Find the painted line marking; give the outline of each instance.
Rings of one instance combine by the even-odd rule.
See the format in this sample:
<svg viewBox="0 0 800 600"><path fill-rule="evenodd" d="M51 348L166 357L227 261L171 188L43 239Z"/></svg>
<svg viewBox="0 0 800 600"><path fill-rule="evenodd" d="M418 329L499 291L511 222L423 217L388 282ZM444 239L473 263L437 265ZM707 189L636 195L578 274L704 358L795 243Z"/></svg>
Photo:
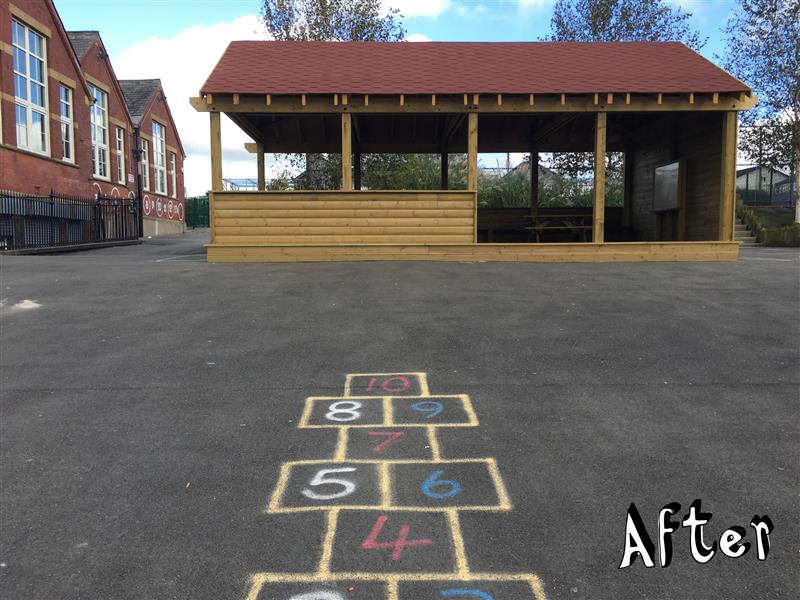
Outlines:
<svg viewBox="0 0 800 600"><path fill-rule="evenodd" d="M335 536L339 511L338 507L329 511L326 516L325 531L322 543L322 551L319 566L318 573L320 577L330 577L330 566L332 558L333 544Z"/></svg>
<svg viewBox="0 0 800 600"><path fill-rule="evenodd" d="M349 427L343 427L339 429L336 447L333 460L336 462L343 462L346 458L349 434Z"/></svg>
<svg viewBox="0 0 800 600"><path fill-rule="evenodd" d="M467 560L464 541L459 520L458 510L451 508L445 512L451 532L456 562L456 570L459 577L468 577L470 572Z"/></svg>
<svg viewBox="0 0 800 600"><path fill-rule="evenodd" d="M392 504L392 491L391 487L390 464L389 462L381 462L379 465L379 480L381 491L382 504L380 508L389 508Z"/></svg>
<svg viewBox="0 0 800 600"><path fill-rule="evenodd" d="M437 461L442 460L441 452L436 430L436 426L432 425L428 425L426 429L432 456L432 460Z"/></svg>
<svg viewBox="0 0 800 600"><path fill-rule="evenodd" d="M384 416L384 425L390 426L394 425L393 416L392 397L383 397L382 401Z"/></svg>

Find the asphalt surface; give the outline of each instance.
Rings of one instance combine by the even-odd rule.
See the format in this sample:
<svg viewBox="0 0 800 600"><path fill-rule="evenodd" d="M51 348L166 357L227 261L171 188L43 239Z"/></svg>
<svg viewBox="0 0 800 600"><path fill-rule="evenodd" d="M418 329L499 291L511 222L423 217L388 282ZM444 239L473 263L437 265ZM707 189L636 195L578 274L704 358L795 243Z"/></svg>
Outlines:
<svg viewBox="0 0 800 600"><path fill-rule="evenodd" d="M331 458L337 443L336 429L297 428L306 396L340 396L347 373L426 372L431 394L469 394L480 426L437 430L444 458L495 458L514 508L508 511L460 513L466 557L473 572L536 573L549 599L800 598L799 455L800 264L796 250L747 249L739 263L645 264L354 263L350 264L211 265L202 260L203 232L131 246L64 255L1 257L0 358L0 599L238 599L245 597L251 573L316 571L326 516L318 512L265 513L283 462ZM718 554L706 565L691 559L688 528L674 533L674 558L669 568L618 567L624 550L626 510L633 501L656 545L658 512L666 503L680 502L679 520L696 498L713 517L704 530L707 545L733 524L744 527L753 543L752 515L768 515L774 525L768 558L759 562L754 548L737 560ZM404 548L402 563L387 566L389 551L361 549L379 513L342 512L331 555L334 570L441 570L455 564L438 513L393 515L378 539L391 539L399 521L410 525L410 537L437 543ZM462 468L455 473L473 502L494 500L485 473ZM417 480L427 473L413 465L395 475L396 497L421 503ZM401 600L438 599L433 583L403 583ZM489 582L498 600L516 600L519 588ZM273 593L281 600L306 589L290 583ZM365 583L353 597L377 600L375 588ZM352 452L369 455L370 441L358 438ZM286 490L292 502L303 502L296 490Z"/></svg>

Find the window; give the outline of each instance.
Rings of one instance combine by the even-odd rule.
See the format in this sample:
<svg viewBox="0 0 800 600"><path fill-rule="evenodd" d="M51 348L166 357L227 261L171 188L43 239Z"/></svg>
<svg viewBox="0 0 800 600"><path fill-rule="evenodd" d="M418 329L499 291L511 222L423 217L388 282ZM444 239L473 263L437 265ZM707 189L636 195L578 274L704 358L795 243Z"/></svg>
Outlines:
<svg viewBox="0 0 800 600"><path fill-rule="evenodd" d="M120 127L116 127L115 132L115 143L116 165L116 181L121 184L126 184L125 157L125 130Z"/></svg>
<svg viewBox="0 0 800 600"><path fill-rule="evenodd" d="M47 81L45 59L45 38L17 20L12 20L12 43L17 146L23 148L48 155Z"/></svg>
<svg viewBox="0 0 800 600"><path fill-rule="evenodd" d="M90 108L90 126L91 132L93 173L96 178L109 179L108 111L107 94L98 88L90 84L89 88L95 103Z"/></svg>
<svg viewBox="0 0 800 600"><path fill-rule="evenodd" d="M165 195L167 194L166 183L166 154L165 127L156 121L152 121L153 141L153 165L155 184L155 193Z"/></svg>
<svg viewBox="0 0 800 600"><path fill-rule="evenodd" d="M170 180L171 188L171 196L176 199L177 195L177 186L176 163L176 154L171 152L170 155L170 174L171 182Z"/></svg>
<svg viewBox="0 0 800 600"><path fill-rule="evenodd" d="M141 141L142 163L141 161L142 181L143 189L149 192L150 188L149 159L149 144L147 140L143 139Z"/></svg>
<svg viewBox="0 0 800 600"><path fill-rule="evenodd" d="M72 89L63 85L59 85L59 110L61 134L62 146L62 159L71 162L75 161L73 142L74 134L73 111L73 93Z"/></svg>

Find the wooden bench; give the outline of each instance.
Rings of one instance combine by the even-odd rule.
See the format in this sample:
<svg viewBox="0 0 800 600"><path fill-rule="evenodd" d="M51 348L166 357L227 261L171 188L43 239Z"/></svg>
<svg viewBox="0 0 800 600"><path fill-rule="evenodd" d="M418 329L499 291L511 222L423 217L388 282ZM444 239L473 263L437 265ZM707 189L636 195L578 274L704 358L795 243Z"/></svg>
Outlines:
<svg viewBox="0 0 800 600"><path fill-rule="evenodd" d="M572 214L540 214L538 215L526 215L526 218L532 221L532 225L525 228L534 236L537 243L541 241L541 234L546 231L569 231L577 238L579 234L582 242L588 241L586 231L594 229L591 223L592 215Z"/></svg>

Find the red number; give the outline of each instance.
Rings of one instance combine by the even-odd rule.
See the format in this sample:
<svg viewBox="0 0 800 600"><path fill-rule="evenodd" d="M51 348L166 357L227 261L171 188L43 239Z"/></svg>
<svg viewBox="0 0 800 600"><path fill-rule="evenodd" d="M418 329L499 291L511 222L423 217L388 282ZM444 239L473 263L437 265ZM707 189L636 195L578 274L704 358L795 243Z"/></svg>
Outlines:
<svg viewBox="0 0 800 600"><path fill-rule="evenodd" d="M410 526L406 524L400 526L400 530L398 538L394 541L390 542L377 542L377 537L379 536L384 525L388 519L388 516L382 514L377 520L370 534L362 543L362 549L392 549L391 560L398 561L404 549L408 547L427 545L432 545L433 541L429 539L409 540Z"/></svg>
<svg viewBox="0 0 800 600"><path fill-rule="evenodd" d="M400 392L407 391L411 386L410 380L405 376L398 376L387 379L382 383L382 387L383 391L390 392ZM400 381L400 387L392 387L390 383L394 381Z"/></svg>
<svg viewBox="0 0 800 600"><path fill-rule="evenodd" d="M383 451L386 447L394 441L404 436L405 436L405 432L376 431L371 431L367 433L370 436L388 436L388 438L374 447L373 446L372 453L379 453Z"/></svg>
<svg viewBox="0 0 800 600"><path fill-rule="evenodd" d="M374 377L372 377L367 388L367 391L373 391L375 383L377 382L377 379Z"/></svg>

